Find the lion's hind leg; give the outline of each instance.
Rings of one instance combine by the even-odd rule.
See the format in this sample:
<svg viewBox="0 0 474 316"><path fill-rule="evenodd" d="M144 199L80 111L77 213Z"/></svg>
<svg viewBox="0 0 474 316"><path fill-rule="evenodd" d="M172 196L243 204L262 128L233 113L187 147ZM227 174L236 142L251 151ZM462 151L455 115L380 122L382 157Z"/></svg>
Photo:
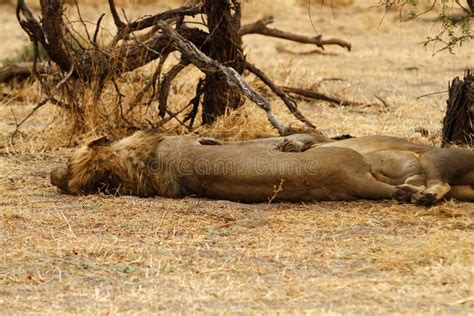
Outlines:
<svg viewBox="0 0 474 316"><path fill-rule="evenodd" d="M427 183L427 188L420 192L414 193L412 197L412 202L421 205L427 206L431 206L435 204L442 199L445 195L449 193L452 187L446 182L441 180L428 180Z"/></svg>
<svg viewBox="0 0 474 316"><path fill-rule="evenodd" d="M448 194L450 198L454 198L458 200L467 201L474 201L474 186L472 185L452 185L451 190Z"/></svg>
<svg viewBox="0 0 474 316"><path fill-rule="evenodd" d="M354 194L357 198L377 200L390 199L394 198L397 191L397 187L396 186L379 181L376 179L368 172L368 173L358 176L353 179L355 187Z"/></svg>
<svg viewBox="0 0 474 316"><path fill-rule="evenodd" d="M457 187L451 196L463 200L467 197L469 201L470 194L466 187L463 189L457 186L470 186L474 184L474 152L466 150L451 148L443 148L429 151L422 155L419 160L424 174L426 178L426 189L420 192L413 194L412 202L422 205L429 206L433 205L451 192L453 186Z"/></svg>

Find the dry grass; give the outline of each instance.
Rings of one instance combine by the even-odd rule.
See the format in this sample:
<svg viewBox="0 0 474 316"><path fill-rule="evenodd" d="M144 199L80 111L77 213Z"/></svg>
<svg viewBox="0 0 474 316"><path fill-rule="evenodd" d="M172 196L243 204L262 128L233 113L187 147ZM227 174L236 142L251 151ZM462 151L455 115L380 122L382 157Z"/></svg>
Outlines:
<svg viewBox="0 0 474 316"><path fill-rule="evenodd" d="M359 313L382 314L389 313L472 314L474 310L474 208L472 204L448 201L429 209L387 201L375 202L248 205L231 202L189 198L180 200L98 196L81 197L61 195L48 182L48 171L63 161L71 149L65 146L69 141L53 107L45 107L25 126L14 147L7 146L0 157L0 314L115 313L146 314L153 313L311 313L320 314ZM255 36L244 39L249 60L259 65L281 84L307 87L316 86L323 91L370 103L377 103L376 94L389 104L388 111L381 106L362 108L337 108L325 103L302 101L300 107L328 135L347 133L362 135L383 133L411 137L423 142L437 142L443 116L445 94L416 100L417 95L445 90L449 79L461 75L465 68L474 68L471 43L458 50L456 55L442 54L434 56L417 45L431 29L431 23L423 20L399 25L396 14L387 16L381 26L377 27L383 14L381 10L367 8L366 1L355 1L354 6L342 8L321 8L312 13L316 27L325 34L349 39L355 46L352 53L329 47L339 56L297 56L277 52L277 46L284 44L296 52L312 48ZM249 105L210 128L201 128L197 133L235 139L275 133L268 126L261 111ZM0 96L0 132L5 136L14 129L13 111L18 119L28 112L38 93L37 86L13 88L1 87ZM254 1L245 8L248 21L268 13L276 15L278 26L309 34L314 32L303 7L290 11L291 1L281 1L281 7ZM6 32L0 33L3 42L17 48L25 40L11 15L1 7L0 12ZM186 83L200 74L193 71L182 74L182 81L173 88L172 104L183 105L193 87ZM286 120L292 119L278 100L272 99L279 117ZM417 126L430 130L430 138L423 138L413 132ZM4 47L0 47L0 60L12 53ZM346 81L320 81L335 76ZM176 127L169 127L174 134L186 132Z"/></svg>

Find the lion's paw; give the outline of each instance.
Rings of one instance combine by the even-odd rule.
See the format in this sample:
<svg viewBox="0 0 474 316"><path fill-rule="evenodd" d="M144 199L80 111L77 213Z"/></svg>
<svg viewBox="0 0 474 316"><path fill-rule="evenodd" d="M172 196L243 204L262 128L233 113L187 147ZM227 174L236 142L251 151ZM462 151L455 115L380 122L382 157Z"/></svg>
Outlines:
<svg viewBox="0 0 474 316"><path fill-rule="evenodd" d="M208 137L204 137L206 138L201 138L198 140L201 145L211 146L222 145L224 144L220 141L216 139Z"/></svg>
<svg viewBox="0 0 474 316"><path fill-rule="evenodd" d="M412 202L423 206L432 206L436 204L437 202L436 196L434 194L425 192L419 192L421 193L417 193L412 196Z"/></svg>
<svg viewBox="0 0 474 316"><path fill-rule="evenodd" d="M303 146L298 142L297 142L290 140L284 140L278 147L279 151L284 152L300 152L303 150Z"/></svg>
<svg viewBox="0 0 474 316"><path fill-rule="evenodd" d="M393 197L398 201L403 203L407 203L411 202L412 198L412 197L417 191L413 188L409 186L399 186L398 188L397 186L397 191L395 192Z"/></svg>

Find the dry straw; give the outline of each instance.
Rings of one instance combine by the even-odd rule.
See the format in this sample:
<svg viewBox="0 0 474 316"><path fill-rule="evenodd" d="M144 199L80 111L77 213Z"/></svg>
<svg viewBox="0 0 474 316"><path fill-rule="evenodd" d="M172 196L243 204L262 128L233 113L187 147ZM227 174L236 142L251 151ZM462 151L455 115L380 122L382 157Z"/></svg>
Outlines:
<svg viewBox="0 0 474 316"><path fill-rule="evenodd" d="M0 311L4 313L137 314L164 313L341 314L388 314L470 314L474 309L474 208L472 204L449 201L428 209L386 201L330 202L303 204L250 205L192 198L176 199L97 196L78 197L60 194L49 183L47 172L64 160L71 150L68 146L111 129L101 116L104 112L114 119L113 108L106 107L115 101L106 95L100 100L101 108L93 107L91 96L84 94L84 104L89 110L88 126L82 134L70 135L70 125L54 106L48 105L38 112L20 134L14 146L3 147L0 162ZM277 52L277 46L286 42L253 36L245 40L249 60L256 62L280 84L307 87L316 86L323 91L376 105L369 107L333 107L328 104L301 100L300 109L328 135L347 133L355 135L388 134L410 137L425 143L437 142L445 105L445 96L439 95L416 100L419 95L446 89L447 82L472 65L472 42L459 49L456 55L445 54L434 56L417 45L433 27L423 20L401 25L396 14L389 14L378 28L384 10L367 10L367 1L357 1L350 7L318 9L312 17L323 33L350 39L355 48L351 53L331 48L338 56L307 55L303 56ZM233 139L241 139L276 134L269 127L263 114L250 103L238 111L229 113L212 126L196 129L197 134ZM304 6L288 11L290 1L254 1L247 4L245 19L260 18L260 12L251 9L263 7L277 16L280 26L311 35L313 31ZM25 115L39 96L37 87L23 86L0 100L0 131L4 137L14 128L13 110L17 118ZM170 103L176 110L188 101L195 88L185 84L200 75L196 70L184 72L172 88ZM125 91L136 92L146 76L137 72L127 78ZM288 122L293 118L277 100L271 98L277 116ZM174 122L166 126L170 133L188 133L180 124ZM0 7L0 15L8 25L17 22ZM414 132L419 126L429 130L429 138ZM307 50L298 44L286 44L291 51ZM85 9L84 15L96 14L97 8ZM134 6L139 14L147 11L149 7ZM377 101L376 95L387 101L388 109ZM131 131L117 129L116 138ZM322 81L328 78L340 78L344 81ZM9 93L9 88L1 87L1 92ZM152 118L157 109L149 109Z"/></svg>

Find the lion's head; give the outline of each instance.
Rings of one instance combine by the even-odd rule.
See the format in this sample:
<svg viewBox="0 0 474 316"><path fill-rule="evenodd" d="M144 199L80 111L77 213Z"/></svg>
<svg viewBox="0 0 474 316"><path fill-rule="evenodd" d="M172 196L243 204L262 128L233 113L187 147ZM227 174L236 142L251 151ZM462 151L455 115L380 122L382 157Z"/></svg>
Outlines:
<svg viewBox="0 0 474 316"><path fill-rule="evenodd" d="M110 160L113 153L110 149L111 142L106 137L102 137L82 146L72 154L66 166L61 166L52 170L50 174L50 179L51 183L61 189L63 192L73 194L88 194L102 192L112 194L116 194L120 187L120 178L113 172L110 164Z"/></svg>

